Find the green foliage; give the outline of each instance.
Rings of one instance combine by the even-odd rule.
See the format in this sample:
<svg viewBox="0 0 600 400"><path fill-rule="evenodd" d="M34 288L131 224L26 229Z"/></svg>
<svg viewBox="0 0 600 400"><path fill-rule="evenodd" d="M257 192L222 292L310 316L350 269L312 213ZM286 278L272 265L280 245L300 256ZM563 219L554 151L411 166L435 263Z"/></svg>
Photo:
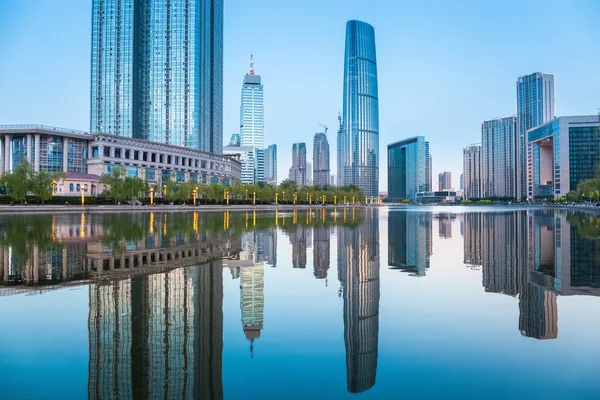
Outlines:
<svg viewBox="0 0 600 400"><path fill-rule="evenodd" d="M404 199L403 198L402 203L408 204L413 202L409 199Z"/></svg>
<svg viewBox="0 0 600 400"><path fill-rule="evenodd" d="M479 203L480 204L492 204L492 201L488 199L482 199L484 200L480 200Z"/></svg>
<svg viewBox="0 0 600 400"><path fill-rule="evenodd" d="M459 204L466 205L472 204L472 201L467 199L463 199L465 200L461 200L460 199Z"/></svg>
<svg viewBox="0 0 600 400"><path fill-rule="evenodd" d="M140 178L136 177L129 177L125 176L120 168L115 168L112 174L103 175L100 182L107 187L103 192L104 196L113 200L115 204L129 200L144 198L149 190L147 182Z"/></svg>
<svg viewBox="0 0 600 400"><path fill-rule="evenodd" d="M33 173L30 164L24 159L19 165L14 168L12 172L3 176L4 185L6 186L9 196L16 201L23 203L26 200L27 194L30 190L32 186L32 181Z"/></svg>

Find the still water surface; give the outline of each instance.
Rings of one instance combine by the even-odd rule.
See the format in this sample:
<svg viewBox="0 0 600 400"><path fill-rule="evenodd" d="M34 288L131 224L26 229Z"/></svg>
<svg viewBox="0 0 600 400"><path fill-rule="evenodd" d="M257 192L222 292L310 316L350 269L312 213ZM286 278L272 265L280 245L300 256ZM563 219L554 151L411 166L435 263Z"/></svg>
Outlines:
<svg viewBox="0 0 600 400"><path fill-rule="evenodd" d="M4 399L132 399L276 399L399 398L598 399L600 387L600 219L587 214L534 210L423 207L414 209L352 210L264 213L188 213L25 215L0 216L0 313L0 397Z"/></svg>

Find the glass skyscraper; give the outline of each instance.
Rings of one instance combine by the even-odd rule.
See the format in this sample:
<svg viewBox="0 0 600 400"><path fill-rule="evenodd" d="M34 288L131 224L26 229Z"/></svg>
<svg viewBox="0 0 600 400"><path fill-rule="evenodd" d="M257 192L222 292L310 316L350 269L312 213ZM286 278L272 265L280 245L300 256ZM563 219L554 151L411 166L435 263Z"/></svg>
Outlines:
<svg viewBox="0 0 600 400"><path fill-rule="evenodd" d="M92 0L91 110L91 131L147 140L216 153L222 153L223 34L223 0L144 0Z"/></svg>
<svg viewBox="0 0 600 400"><path fill-rule="evenodd" d="M483 197L514 197L518 199L517 194L518 177L517 172L517 118L514 116L484 121L482 124L482 158L483 192Z"/></svg>
<svg viewBox="0 0 600 400"><path fill-rule="evenodd" d="M543 124L553 119L555 115L554 76L550 74L545 74L537 72L532 74L519 77L517 83L517 120L518 142L518 149L517 172L518 176L517 189L517 199L523 199L532 188L527 186L528 174L533 173L528 168L528 163L527 132L528 130Z"/></svg>
<svg viewBox="0 0 600 400"><path fill-rule="evenodd" d="M314 137L313 148L313 185L318 186L329 186L330 182L330 154L329 145L326 133L320 132L322 133L316 133Z"/></svg>
<svg viewBox="0 0 600 400"><path fill-rule="evenodd" d="M478 144L472 144L463 149L463 175L461 175L461 185L464 190L464 199L478 198L482 198L482 164L481 160L482 154L482 146Z"/></svg>
<svg viewBox="0 0 600 400"><path fill-rule="evenodd" d="M422 135L393 143L388 145L388 197L391 199L410 199L414 198L417 192L431 191L430 170L431 167L429 149L429 144Z"/></svg>
<svg viewBox="0 0 600 400"><path fill-rule="evenodd" d="M338 185L356 184L363 189L367 197L378 196L379 164L379 145L378 90L374 28L370 25L361 21L352 20L347 22L346 31L342 125L338 138Z"/></svg>
<svg viewBox="0 0 600 400"><path fill-rule="evenodd" d="M294 143L292 147L292 165L289 171L289 180L296 183L299 188L303 186L307 185L307 173L306 150L306 143Z"/></svg>
<svg viewBox="0 0 600 400"><path fill-rule="evenodd" d="M275 185L277 185L277 146L278 145L274 144L269 146L265 150L264 160L265 170L265 183Z"/></svg>
<svg viewBox="0 0 600 400"><path fill-rule="evenodd" d="M264 98L263 87L260 75L255 75L254 70L252 56L251 58L249 72L245 75L242 88L241 96L240 119L240 128L241 142L242 146L252 147L264 149Z"/></svg>

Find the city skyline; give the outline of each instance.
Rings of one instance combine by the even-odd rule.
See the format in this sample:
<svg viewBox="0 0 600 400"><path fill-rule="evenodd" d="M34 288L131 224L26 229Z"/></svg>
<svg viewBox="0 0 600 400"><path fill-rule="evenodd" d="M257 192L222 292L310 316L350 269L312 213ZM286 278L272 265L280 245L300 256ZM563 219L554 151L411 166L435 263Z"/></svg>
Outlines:
<svg viewBox="0 0 600 400"><path fill-rule="evenodd" d="M334 125L334 117L340 110L342 48L338 45L343 39L345 22L353 17L368 21L377 31L379 81L386 83L380 87L380 154L384 154L386 144L413 134L426 134L431 142L435 170L447 169L457 176L461 173L461 150L467 143L478 142L480 121L515 113L515 82L517 77L537 71L550 72L556 77L558 99L556 115L595 115L598 106L594 96L600 89L600 84L591 71L599 55L591 54L589 62L575 65L565 58L555 56L571 49L585 49L599 34L591 16L597 14L599 5L592 3L578 5L557 3L552 7L538 7L533 1L511 21L512 31L487 29L478 38L456 24L456 18L466 26L506 26L502 18L486 18L490 15L503 15L518 3L490 5L472 4L467 15L456 15L450 6L440 2L433 14L420 5L403 6L403 25L389 19L399 5L384 1L373 7L356 3L310 3L305 11L300 5L271 6L270 2L258 2L253 10L238 10L235 2L225 1L224 59L224 140L237 131L239 107L238 78L251 52L259 57L262 75L269 78L269 94L265 99L265 134L267 141L288 149L293 141L307 140L319 122ZM89 130L91 2L68 2L60 3L38 0L35 7L25 2L6 2L0 5L2 12L0 33L3 54L11 61L0 66L0 84L10 96L0 96L0 120L7 123L40 123ZM543 20L553 19L568 14L572 23L561 24L553 34L553 48L514 48L523 35L544 43ZM318 93L318 101L307 101L302 91L297 99L289 98L294 82L287 82L290 74L301 70L310 75L306 93ZM301 40L293 33L309 19L308 8L315 24L325 27L309 32L308 38L317 38L322 45L317 48L305 37ZM246 18L268 19L270 28L254 27L252 43L239 39L244 37L243 22ZM423 22L435 28L411 44L406 38ZM289 122L293 116L282 107L311 115L289 129ZM436 89L436 101L418 92L425 79ZM380 191L386 188L385 156L380 161ZM320 58L324 62L298 62L298 52ZM497 60L497 53L508 49L516 56L508 60ZM278 177L286 176L288 165L278 164ZM57 39L63 42L60 60L55 57ZM398 61L407 53L418 62L406 63ZM525 19L528 10L537 12L540 19ZM444 117L444 133L432 133ZM43 70L34 62L39 56L46 59ZM297 18L292 21L280 17L292 11ZM324 82L332 82L333 90L323 92ZM281 35L274 39L270 29L281 30ZM446 17L449 13L456 16L452 25ZM403 44L403 52L395 52L397 43ZM453 57L459 52L466 54L460 61ZM429 115L432 108L437 110L433 118ZM439 42L440 32L444 32L444 40ZM402 110L402 118L397 120L398 110ZM333 158L331 168L337 170ZM332 142L332 154L337 150ZM484 77L494 75L493 81Z"/></svg>

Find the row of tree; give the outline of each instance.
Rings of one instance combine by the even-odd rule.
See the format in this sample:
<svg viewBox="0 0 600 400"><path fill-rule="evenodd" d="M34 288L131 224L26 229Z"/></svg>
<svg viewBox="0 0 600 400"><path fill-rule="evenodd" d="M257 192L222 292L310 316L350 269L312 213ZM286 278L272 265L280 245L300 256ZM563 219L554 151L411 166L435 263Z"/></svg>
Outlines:
<svg viewBox="0 0 600 400"><path fill-rule="evenodd" d="M65 176L64 172L59 172L51 174L44 170L37 172L33 171L29 162L23 160L20 164L13 168L13 172L5 174L0 177L0 182L5 188L7 194L14 200L21 203L25 202L29 194L34 196L43 203L53 197L53 184Z"/></svg>

